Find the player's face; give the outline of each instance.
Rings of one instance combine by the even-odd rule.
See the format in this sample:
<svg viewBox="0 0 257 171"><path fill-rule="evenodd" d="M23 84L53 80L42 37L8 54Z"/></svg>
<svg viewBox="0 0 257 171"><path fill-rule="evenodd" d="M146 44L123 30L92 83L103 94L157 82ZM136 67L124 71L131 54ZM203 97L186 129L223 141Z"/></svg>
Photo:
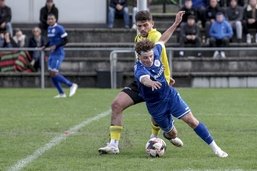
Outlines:
<svg viewBox="0 0 257 171"><path fill-rule="evenodd" d="M139 32L141 36L146 37L147 37L149 32L153 27L153 22L151 21L146 20L148 21L137 21L136 23L137 29Z"/></svg>
<svg viewBox="0 0 257 171"><path fill-rule="evenodd" d="M153 57L153 51L152 50L150 51L142 53L144 54L139 55L139 59L143 65L147 67L151 67L153 64L153 59L154 55Z"/></svg>
<svg viewBox="0 0 257 171"><path fill-rule="evenodd" d="M54 16L50 15L51 16L48 16L47 20L47 24L51 26L53 26L56 22L56 18Z"/></svg>

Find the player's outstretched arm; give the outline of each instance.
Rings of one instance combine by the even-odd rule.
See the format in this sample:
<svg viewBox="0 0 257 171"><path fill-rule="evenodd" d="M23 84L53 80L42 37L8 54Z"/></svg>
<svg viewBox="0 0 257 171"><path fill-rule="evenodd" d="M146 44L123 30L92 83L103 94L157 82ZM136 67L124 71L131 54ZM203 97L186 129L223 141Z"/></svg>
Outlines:
<svg viewBox="0 0 257 171"><path fill-rule="evenodd" d="M185 13L185 11L180 11L176 14L176 18L175 21L172 25L172 26L169 27L162 35L159 40L159 41L164 43L164 44L169 40L173 33L176 29L178 25L179 25L182 20L182 18Z"/></svg>
<svg viewBox="0 0 257 171"><path fill-rule="evenodd" d="M150 77L143 77L140 81L142 84L148 87L151 87L153 91L156 89L160 89L161 87L161 83L160 82L151 80Z"/></svg>

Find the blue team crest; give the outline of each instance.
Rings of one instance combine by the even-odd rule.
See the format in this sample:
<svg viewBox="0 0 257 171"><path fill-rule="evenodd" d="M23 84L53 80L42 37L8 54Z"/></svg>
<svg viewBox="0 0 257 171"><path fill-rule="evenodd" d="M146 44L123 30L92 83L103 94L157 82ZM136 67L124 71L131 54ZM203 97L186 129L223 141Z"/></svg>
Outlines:
<svg viewBox="0 0 257 171"><path fill-rule="evenodd" d="M155 66L158 67L159 67L161 63L160 62L159 60L155 60L154 63Z"/></svg>
<svg viewBox="0 0 257 171"><path fill-rule="evenodd" d="M55 28L50 31L53 33L55 33L56 29L55 31Z"/></svg>

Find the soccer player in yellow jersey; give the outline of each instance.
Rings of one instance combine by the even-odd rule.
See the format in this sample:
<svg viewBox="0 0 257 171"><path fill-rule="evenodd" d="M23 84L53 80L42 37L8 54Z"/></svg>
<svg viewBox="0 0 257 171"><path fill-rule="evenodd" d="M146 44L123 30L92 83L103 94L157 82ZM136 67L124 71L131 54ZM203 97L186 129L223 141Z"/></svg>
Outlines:
<svg viewBox="0 0 257 171"><path fill-rule="evenodd" d="M123 118L122 113L128 107L133 105L144 101L140 95L139 97L139 92L138 87L136 81L134 81L126 87L124 87L122 91L118 94L112 103L112 113L111 117L110 136L110 142L104 147L98 149L100 154L118 154L119 152L118 144L120 139L122 128L122 122ZM152 17L149 11L145 10L144 11L140 11L135 15L137 29L139 33L135 38L135 42L138 42L144 39L148 39L154 43L158 41L161 36L160 32L153 28L154 24ZM164 71L165 77L168 83L172 85L176 82L171 78L170 70L165 48L163 48L162 53L161 60L164 67ZM151 137L154 137L158 135L160 129L158 125L152 120L152 133ZM176 137L169 141L176 146L182 146L183 144L181 140ZM177 15L180 17L176 17L176 20L179 21L181 16ZM174 24L174 32L177 26ZM175 127L173 131L176 131Z"/></svg>

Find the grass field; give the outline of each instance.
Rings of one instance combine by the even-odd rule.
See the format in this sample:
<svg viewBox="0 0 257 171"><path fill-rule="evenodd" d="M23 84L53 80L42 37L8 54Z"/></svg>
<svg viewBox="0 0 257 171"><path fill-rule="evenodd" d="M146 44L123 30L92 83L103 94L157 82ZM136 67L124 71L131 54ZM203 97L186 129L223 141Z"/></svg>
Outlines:
<svg viewBox="0 0 257 171"><path fill-rule="evenodd" d="M257 170L257 115L256 110L257 102L256 98L257 94L257 89L179 89L182 96L190 106L196 117L208 126L216 141L223 149L229 153L229 157L224 159L218 158L214 155L207 145L200 140L190 128L181 121L176 120L176 124L180 137L184 143L184 148L176 148L167 142L167 150L165 156L155 159L146 157L144 150L145 144L150 134L150 124L149 116L143 103L132 107L126 110L124 114L124 128L120 144L121 153L118 155L98 155L97 149L105 144L108 139L108 131L110 120L110 115L99 118L91 119L102 113L109 110L111 102L119 90L99 89L79 89L77 94L72 98L60 99L54 99L52 98L56 93L54 89L0 89L0 170L8 170L19 161L31 155L32 158L27 159L28 163L23 168L18 165L17 169L32 171L37 170L48 171L75 171L79 170L88 171L108 170L117 171L130 170L145 171L154 170L152 171L181 170ZM56 137L64 137L60 142L42 151L36 156L34 152L43 147ZM83 127L79 127L73 134L67 130L83 122L87 122Z"/></svg>

